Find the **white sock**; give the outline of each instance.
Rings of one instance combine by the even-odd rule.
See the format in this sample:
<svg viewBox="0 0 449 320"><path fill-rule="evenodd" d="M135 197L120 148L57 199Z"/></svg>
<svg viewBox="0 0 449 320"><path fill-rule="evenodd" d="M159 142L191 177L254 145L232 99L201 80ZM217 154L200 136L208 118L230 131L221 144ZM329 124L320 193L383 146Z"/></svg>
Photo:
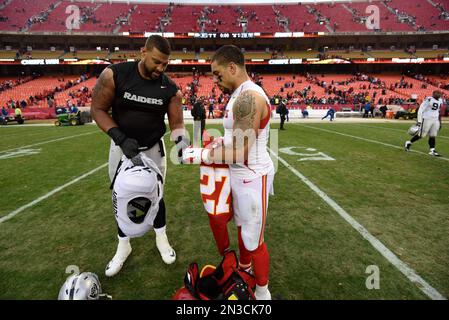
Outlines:
<svg viewBox="0 0 449 320"><path fill-rule="evenodd" d="M119 254L128 253L131 247L130 242L130 238L128 237L122 237L118 236L119 244L118 242L117 250L116 254Z"/></svg>
<svg viewBox="0 0 449 320"><path fill-rule="evenodd" d="M257 291L261 293L265 293L264 292L268 291L268 284L264 285L265 286L260 286L256 284L256 291Z"/></svg>
<svg viewBox="0 0 449 320"><path fill-rule="evenodd" d="M167 235L165 233L156 236L156 244L158 248L161 252L166 252L172 249L169 243Z"/></svg>
<svg viewBox="0 0 449 320"><path fill-rule="evenodd" d="M168 246L169 246L168 242L168 238L166 234L166 226L164 226L164 227L156 229L154 229L156 237L156 243L158 246L158 247L164 251L169 250Z"/></svg>
<svg viewBox="0 0 449 320"><path fill-rule="evenodd" d="M164 227L156 229L154 229L156 237L156 244L160 252L166 252L168 251L173 250L170 245L166 233L166 226L164 226Z"/></svg>
<svg viewBox="0 0 449 320"><path fill-rule="evenodd" d="M268 284L264 286L260 286L256 284L256 289L254 293L255 296L257 300L271 300L271 294L268 289Z"/></svg>
<svg viewBox="0 0 449 320"><path fill-rule="evenodd" d="M167 264L169 264L173 263L176 259L176 254L174 250L171 246L168 240L168 238L165 231L165 225L163 228L155 229L156 237L156 246L159 251L163 261Z"/></svg>
<svg viewBox="0 0 449 320"><path fill-rule="evenodd" d="M163 234L167 233L166 232L166 226L164 226L160 228L154 228L154 229L156 236Z"/></svg>

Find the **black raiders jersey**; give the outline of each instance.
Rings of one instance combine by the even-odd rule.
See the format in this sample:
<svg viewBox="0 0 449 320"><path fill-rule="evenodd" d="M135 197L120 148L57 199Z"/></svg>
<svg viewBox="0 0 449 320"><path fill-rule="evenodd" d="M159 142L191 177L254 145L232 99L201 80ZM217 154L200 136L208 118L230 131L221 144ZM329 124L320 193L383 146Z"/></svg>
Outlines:
<svg viewBox="0 0 449 320"><path fill-rule="evenodd" d="M112 117L117 124L121 131L129 137L137 140L140 147L152 147L162 138L166 131L166 126L164 122L164 117L168 110L168 106L172 97L176 95L178 89L175 83L167 76L163 73L157 80L149 80L142 77L138 70L138 61L134 62L126 62L115 64L108 67L114 72L115 94L115 98L112 105Z"/></svg>

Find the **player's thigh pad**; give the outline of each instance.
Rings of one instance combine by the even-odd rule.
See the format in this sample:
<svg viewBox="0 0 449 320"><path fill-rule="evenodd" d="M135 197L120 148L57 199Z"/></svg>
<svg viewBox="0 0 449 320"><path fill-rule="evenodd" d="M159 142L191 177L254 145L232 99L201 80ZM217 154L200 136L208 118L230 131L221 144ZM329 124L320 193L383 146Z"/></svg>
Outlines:
<svg viewBox="0 0 449 320"><path fill-rule="evenodd" d="M420 137L423 138L429 135L429 131L431 127L432 122L431 120L423 119L422 126L420 133Z"/></svg>
<svg viewBox="0 0 449 320"><path fill-rule="evenodd" d="M166 168L165 145L162 140L161 144L157 143L151 148L143 152L151 159L153 160L162 174L165 182ZM109 155L109 164L108 162L110 182L112 182L116 172L118 164L123 155L122 149L118 146L111 140L110 150Z"/></svg>
<svg viewBox="0 0 449 320"><path fill-rule="evenodd" d="M165 182L166 170L166 158L168 158L164 155L166 154L164 142L162 138L161 143L157 143L151 148L143 152L152 160L153 160L162 174Z"/></svg>
<svg viewBox="0 0 449 320"><path fill-rule="evenodd" d="M111 141L109 155L108 167L108 171L111 183L115 175L117 168L118 165L123 155L121 148L114 143L112 139Z"/></svg>
<svg viewBox="0 0 449 320"><path fill-rule="evenodd" d="M431 125L429 129L428 135L431 137L436 137L438 134L439 129L440 125L439 121L437 120L433 120Z"/></svg>
<svg viewBox="0 0 449 320"><path fill-rule="evenodd" d="M233 200L234 214L235 221L238 226L241 226L241 236L246 249L250 251L257 249L263 237L262 233L266 215L266 204L263 199L263 186L262 182L263 178L260 177L252 180L240 179L231 179L231 184Z"/></svg>

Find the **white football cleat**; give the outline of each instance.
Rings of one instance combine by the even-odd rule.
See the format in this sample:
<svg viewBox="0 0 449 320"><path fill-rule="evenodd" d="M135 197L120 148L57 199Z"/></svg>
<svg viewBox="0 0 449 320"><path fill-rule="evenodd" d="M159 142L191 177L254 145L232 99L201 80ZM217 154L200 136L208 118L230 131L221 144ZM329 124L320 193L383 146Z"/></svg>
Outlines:
<svg viewBox="0 0 449 320"><path fill-rule="evenodd" d="M128 256L131 254L132 250L130 243L130 239L128 237L124 238L119 238L119 242L116 253L112 259L108 264L106 267L105 274L106 276L111 277L117 274L121 269Z"/></svg>
<svg viewBox="0 0 449 320"><path fill-rule="evenodd" d="M156 234L156 245L159 251L163 261L167 264L171 264L175 262L176 258L176 254L173 248L170 245L166 234L165 232L161 234Z"/></svg>
<svg viewBox="0 0 449 320"><path fill-rule="evenodd" d="M263 287L256 285L256 289L254 293L256 300L271 300L271 294L269 290L268 289L268 285L262 286Z"/></svg>
<svg viewBox="0 0 449 320"><path fill-rule="evenodd" d="M436 156L438 157L441 156L435 149L430 149L429 155Z"/></svg>
<svg viewBox="0 0 449 320"><path fill-rule="evenodd" d="M410 150L412 143L410 141L406 141L405 144L405 149L406 151L410 151Z"/></svg>

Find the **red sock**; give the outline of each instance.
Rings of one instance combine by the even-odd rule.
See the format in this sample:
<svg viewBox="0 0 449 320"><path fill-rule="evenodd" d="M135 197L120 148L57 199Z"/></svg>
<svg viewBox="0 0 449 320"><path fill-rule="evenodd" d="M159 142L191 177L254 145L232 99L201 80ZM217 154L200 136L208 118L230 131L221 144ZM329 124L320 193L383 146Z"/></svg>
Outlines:
<svg viewBox="0 0 449 320"><path fill-rule="evenodd" d="M245 270L251 267L251 252L246 249L243 242L241 235L241 227L238 227L238 235L239 255L239 267L243 270Z"/></svg>
<svg viewBox="0 0 449 320"><path fill-rule="evenodd" d="M265 243L262 243L257 249L251 252L252 256L254 273L256 280L257 285L262 286L266 285L268 283L269 275L269 269L270 259L267 247Z"/></svg>
<svg viewBox="0 0 449 320"><path fill-rule="evenodd" d="M230 220L232 216L231 214L226 214L212 215L208 214L210 225L219 253L223 256L226 249L229 249L230 244L228 231L227 226L228 221Z"/></svg>

